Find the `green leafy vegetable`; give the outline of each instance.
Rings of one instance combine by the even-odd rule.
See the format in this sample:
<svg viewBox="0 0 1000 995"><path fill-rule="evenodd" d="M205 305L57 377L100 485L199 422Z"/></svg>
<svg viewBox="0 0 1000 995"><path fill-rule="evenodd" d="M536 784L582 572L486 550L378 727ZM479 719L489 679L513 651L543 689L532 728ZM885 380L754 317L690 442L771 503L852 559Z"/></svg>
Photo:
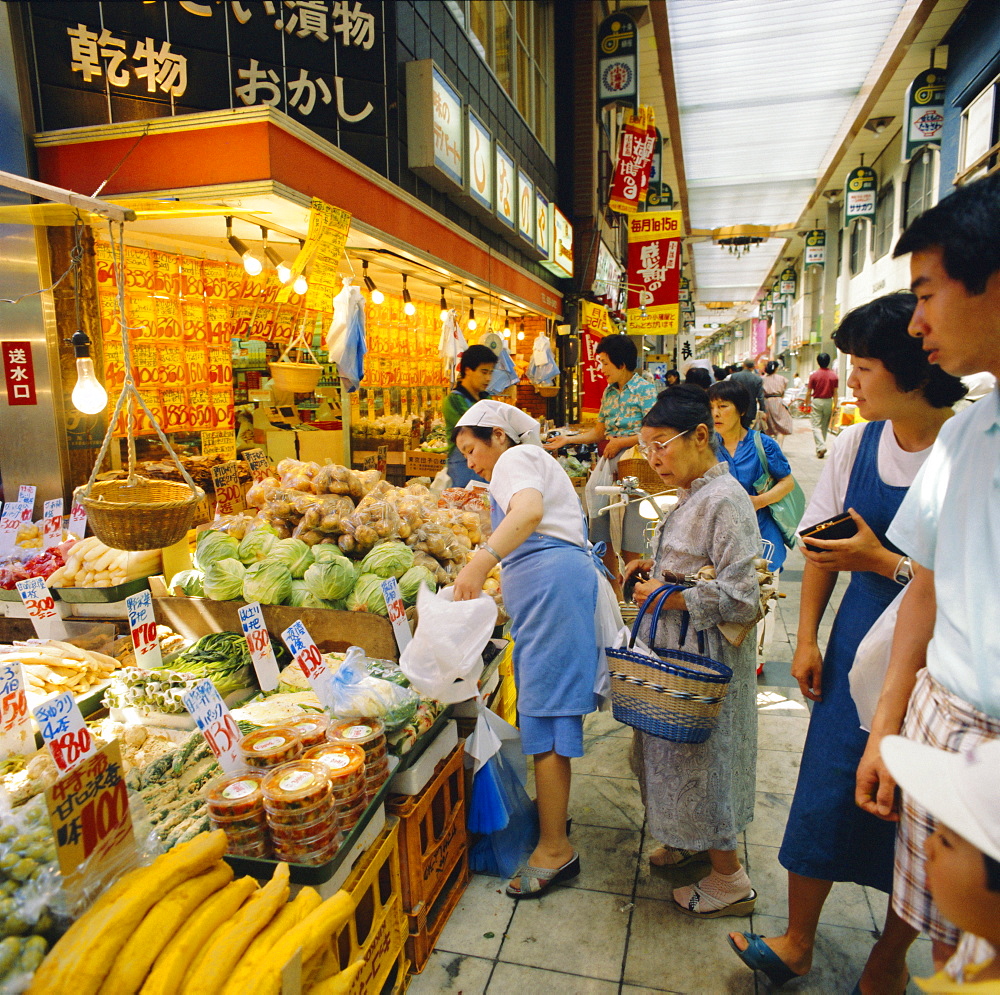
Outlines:
<svg viewBox="0 0 1000 995"><path fill-rule="evenodd" d="M195 566L202 570L207 570L209 566L221 560L231 559L238 560L239 545L234 538L226 534L213 530L205 530L198 537L195 556Z"/></svg>
<svg viewBox="0 0 1000 995"><path fill-rule="evenodd" d="M211 599L222 601L241 599L246 569L239 560L231 559L222 559L209 566L205 572L203 584L205 596Z"/></svg>
<svg viewBox="0 0 1000 995"><path fill-rule="evenodd" d="M170 585L171 589L180 587L185 595L191 597L205 597L204 586L204 574L199 570L190 570L180 571L173 576Z"/></svg>
<svg viewBox="0 0 1000 995"><path fill-rule="evenodd" d="M279 562L287 566L293 578L300 579L305 575L306 571L313 562L314 556L311 547L299 538L288 538L277 542L271 551L271 555Z"/></svg>
<svg viewBox="0 0 1000 995"><path fill-rule="evenodd" d="M259 602L263 604L282 604L287 601L291 593L292 575L285 564L272 560L267 560L255 564L246 570L242 588L243 599L249 602Z"/></svg>
<svg viewBox="0 0 1000 995"><path fill-rule="evenodd" d="M361 573L373 573L383 578L394 577L399 578L413 565L414 553L412 549L404 543L399 541L386 541L378 544L365 556L361 563Z"/></svg>
<svg viewBox="0 0 1000 995"><path fill-rule="evenodd" d="M432 592L438 590L435 576L426 566L416 565L407 570L398 580L401 596L405 604L412 605L416 603L418 590L422 584Z"/></svg>
<svg viewBox="0 0 1000 995"><path fill-rule="evenodd" d="M252 532L247 533L238 546L238 555L240 560L246 567L268 558L279 541L273 533L262 529L258 529Z"/></svg>
<svg viewBox="0 0 1000 995"><path fill-rule="evenodd" d="M353 611L364 611L381 615L387 617L388 614L383 593L381 587L382 578L375 574L364 573L359 577L353 590L347 599L347 609Z"/></svg>
<svg viewBox="0 0 1000 995"><path fill-rule="evenodd" d="M355 586L355 572L352 563L344 557L333 557L328 562L314 563L306 570L304 580L306 587L318 598L326 600L337 600L347 597Z"/></svg>

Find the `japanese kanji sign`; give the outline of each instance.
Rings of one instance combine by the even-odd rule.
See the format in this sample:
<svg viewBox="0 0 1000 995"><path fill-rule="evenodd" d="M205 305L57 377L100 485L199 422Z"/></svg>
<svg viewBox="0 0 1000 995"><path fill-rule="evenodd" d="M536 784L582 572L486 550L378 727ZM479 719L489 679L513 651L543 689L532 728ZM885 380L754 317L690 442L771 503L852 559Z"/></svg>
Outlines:
<svg viewBox="0 0 1000 995"><path fill-rule="evenodd" d="M331 675L322 654L301 620L294 623L281 634L282 639L293 656L293 661L298 665L322 704L327 707L332 707L333 703L330 681Z"/></svg>
<svg viewBox="0 0 1000 995"><path fill-rule="evenodd" d="M239 471L239 462L231 461L214 466L211 471L216 500L216 515L227 515L246 508L245 499L240 482Z"/></svg>
<svg viewBox="0 0 1000 995"><path fill-rule="evenodd" d="M218 690L209 679L203 679L181 696L185 706L191 715L223 770L229 774L239 773L246 768L239 745L242 734Z"/></svg>
<svg viewBox="0 0 1000 995"><path fill-rule="evenodd" d="M857 218L869 218L874 223L876 212L876 196L877 176L874 170L869 167L860 166L851 171L848 176L845 187L845 218L848 223Z"/></svg>
<svg viewBox="0 0 1000 995"><path fill-rule="evenodd" d="M609 208L622 213L631 213L638 210L640 202L644 200L649 181L656 144L656 132L651 108L642 105L637 114L628 113L620 136L619 149L609 200Z"/></svg>
<svg viewBox="0 0 1000 995"><path fill-rule="evenodd" d="M637 26L631 16L619 10L602 21L597 34L598 83L598 105L601 109L607 104L620 103L635 107L638 99L638 59Z"/></svg>
<svg viewBox="0 0 1000 995"><path fill-rule="evenodd" d="M14 755L26 756L34 751L34 741L27 706L26 687L22 663L7 659L0 666L0 762Z"/></svg>
<svg viewBox="0 0 1000 995"><path fill-rule="evenodd" d="M629 334L676 334L678 329L682 223L681 212L646 212L631 215L628 220L628 278L627 311Z"/></svg>
<svg viewBox="0 0 1000 995"><path fill-rule="evenodd" d="M272 691L277 688L279 681L279 669L259 602L252 602L239 607L238 612L242 628L261 689L265 691Z"/></svg>
<svg viewBox="0 0 1000 995"><path fill-rule="evenodd" d="M6 384L8 406L37 405L31 347L30 341L6 341L0 344L0 354L2 358L4 379Z"/></svg>
<svg viewBox="0 0 1000 995"><path fill-rule="evenodd" d="M807 232L805 239L805 265L824 265L826 256L826 232L821 229L814 229Z"/></svg>
<svg viewBox="0 0 1000 995"><path fill-rule="evenodd" d="M229 460L234 460L236 456L236 443L234 431L224 429L205 431L201 433L201 453L202 457L220 455Z"/></svg>
<svg viewBox="0 0 1000 995"><path fill-rule="evenodd" d="M70 690L47 699L32 710L44 741L48 747L58 772L64 773L76 767L95 752L95 745L74 697Z"/></svg>
<svg viewBox="0 0 1000 995"><path fill-rule="evenodd" d="M601 371L601 367L596 350L602 336L589 329L581 330L582 376L581 402L583 411L587 413L595 413L599 411L604 391L607 385L606 381Z"/></svg>

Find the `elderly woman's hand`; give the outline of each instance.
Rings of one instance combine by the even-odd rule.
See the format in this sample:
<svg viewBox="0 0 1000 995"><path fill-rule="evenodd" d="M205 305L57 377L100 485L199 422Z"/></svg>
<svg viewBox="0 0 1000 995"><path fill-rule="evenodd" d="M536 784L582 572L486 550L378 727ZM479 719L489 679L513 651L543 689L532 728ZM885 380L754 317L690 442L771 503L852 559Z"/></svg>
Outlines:
<svg viewBox="0 0 1000 995"><path fill-rule="evenodd" d="M470 561L458 574L453 586L454 591L453 596L455 601L473 600L479 597L488 572L484 573L481 564Z"/></svg>
<svg viewBox="0 0 1000 995"><path fill-rule="evenodd" d="M856 535L845 539L826 540L810 537L808 542L820 548L820 552L814 552L802 546L801 551L806 559L821 569L829 572L848 571L861 571L882 572L881 567L887 551L875 534L860 515L853 509L847 509L859 529Z"/></svg>
<svg viewBox="0 0 1000 995"><path fill-rule="evenodd" d="M639 572L648 575L654 564L652 559L635 559L628 562L625 566L622 580L626 582Z"/></svg>

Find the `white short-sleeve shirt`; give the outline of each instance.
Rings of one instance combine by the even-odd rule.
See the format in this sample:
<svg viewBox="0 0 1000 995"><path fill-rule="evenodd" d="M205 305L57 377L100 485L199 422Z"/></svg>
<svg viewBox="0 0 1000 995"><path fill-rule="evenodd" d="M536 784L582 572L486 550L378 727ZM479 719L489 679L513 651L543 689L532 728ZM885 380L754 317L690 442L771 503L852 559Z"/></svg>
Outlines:
<svg viewBox="0 0 1000 995"><path fill-rule="evenodd" d="M994 718L1000 718L1000 615L996 582L1000 571L1000 388L994 391L948 421L942 428L930 454L887 531L889 539L921 565L934 571L936 614L934 632L927 651L927 671L958 697Z"/></svg>
<svg viewBox="0 0 1000 995"><path fill-rule="evenodd" d="M542 448L532 445L519 445L506 450L499 458L494 468L489 486L490 494L505 514L509 509L511 498L520 490L532 488L540 492L543 499L543 516L535 531L581 546L585 545L581 504L569 477L555 458Z"/></svg>

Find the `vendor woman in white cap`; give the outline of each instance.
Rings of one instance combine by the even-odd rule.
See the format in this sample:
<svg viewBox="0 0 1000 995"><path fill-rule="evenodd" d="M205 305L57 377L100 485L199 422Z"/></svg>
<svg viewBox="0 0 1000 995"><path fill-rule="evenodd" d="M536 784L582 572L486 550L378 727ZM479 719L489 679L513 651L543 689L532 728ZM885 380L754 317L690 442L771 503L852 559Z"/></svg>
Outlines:
<svg viewBox="0 0 1000 995"><path fill-rule="evenodd" d="M453 439L471 469L489 482L493 528L489 543L483 543L456 578L453 595L457 601L478 598L489 571L501 561L504 605L511 617L520 729L524 754L533 754L541 838L528 862L508 884L507 894L515 898L538 897L552 885L578 876L581 864L567 837L566 823L571 773L570 757L583 757L583 716L596 708L594 688L599 664L595 620L598 586L597 566L589 548L582 510L570 480L556 460L540 447L537 422L509 404L487 400L475 403L458 421Z"/></svg>

